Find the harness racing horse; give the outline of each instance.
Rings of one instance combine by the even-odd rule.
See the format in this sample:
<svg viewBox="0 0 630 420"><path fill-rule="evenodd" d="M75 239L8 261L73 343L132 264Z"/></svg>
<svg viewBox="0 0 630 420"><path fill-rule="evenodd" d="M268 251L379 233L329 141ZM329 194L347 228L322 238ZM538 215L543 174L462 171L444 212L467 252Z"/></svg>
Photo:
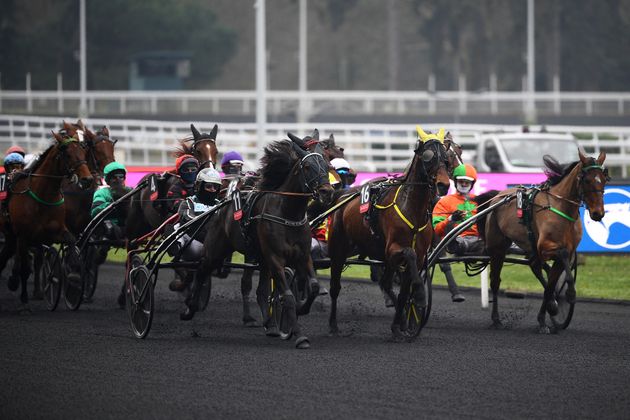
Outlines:
<svg viewBox="0 0 630 420"><path fill-rule="evenodd" d="M331 334L338 334L337 316L337 301L341 287L341 274L347 257L356 253L385 262L385 273L379 285L395 300L391 280L394 272L398 271L401 278L400 292L397 299L396 310L391 328L395 341L405 337L416 337L422 326L422 314L427 298L423 282L418 271L425 265L426 255L431 245L433 233L430 214L435 194L435 177L440 166L446 159L446 149L444 145L444 130L440 129L438 134L425 134L417 141L412 162L406 175L386 185L377 199L374 211L378 209L378 218L375 231L365 222L359 195L333 214L329 234L329 254L331 261L331 280L330 285L331 307L329 326Z"/></svg>
<svg viewBox="0 0 630 420"><path fill-rule="evenodd" d="M321 153L304 151L302 141L291 135L291 140L273 142L265 148L259 182L242 210L242 221L235 220L240 199L234 199L210 218L204 243L204 258L195 279L187 313L182 314L182 319L191 319L196 309L201 280L210 278L210 273L221 265L225 259L235 251L248 255L256 255L259 264L260 278L257 290L257 298L269 335L278 335L277 326L273 326L273 318L269 316L268 298L273 287L278 293L287 318L287 338L294 334L296 338L296 348L309 348L308 338L302 335L297 320L297 305L284 269L291 266L296 272L296 278L304 279L311 288L309 298L300 310L306 314L319 290L310 255L310 231L306 217L306 209L310 196L327 204L331 198L333 190L328 179L328 165Z"/></svg>
<svg viewBox="0 0 630 420"><path fill-rule="evenodd" d="M600 153L597 159L585 156L580 149L578 161L563 167L547 155L544 160L548 167L554 172L547 182L536 188L521 192L531 198L523 197L530 204L523 206L523 219L517 216L517 199L495 208L485 219L479 219L479 230L486 242L487 253L490 257L490 277L493 296L492 315L493 327L502 327L498 311L498 292L501 280L500 276L506 253L513 241L522 248L530 259L530 268L545 288L543 302L538 314L539 333L555 332L567 326L557 322L558 303L555 297L556 286L561 275L565 272L567 285L566 296L568 303L574 303L576 294L573 274L571 269L576 250L582 236L582 223L579 216L579 206L584 203L592 220L599 221L603 218L605 213L603 200L604 186L609 179L606 169L602 166L606 156L604 152ZM480 206L494 195L488 203L491 204L510 194L517 195L517 189L513 188L501 192L493 191L479 197ZM545 323L546 313L548 313L552 322L552 330ZM547 263L550 259L554 262L549 270ZM543 275L543 269L548 273L548 282Z"/></svg>
<svg viewBox="0 0 630 420"><path fill-rule="evenodd" d="M167 172L161 175L149 174L143 177L139 182L148 184L132 197L126 222L126 237L132 239L140 237L160 226L169 215L167 193L170 187L177 179L175 173ZM175 158L188 153L192 155L200 162L200 169L211 166L215 167L217 160L218 150L216 144L216 138L219 126L215 125L210 133L200 133L192 123L191 126L192 137L188 137L179 141L179 146L175 152Z"/></svg>
<svg viewBox="0 0 630 420"><path fill-rule="evenodd" d="M92 184L87 188L82 188L68 179L62 180L62 189L65 201L65 220L68 230L75 235L79 235L91 220L90 211L94 192L98 187L103 174L104 167L115 160L114 153L114 147L117 141L110 138L109 130L104 126L95 133L86 128L82 121L78 119L77 123L68 123L64 121L61 133L69 137L76 137L85 144L87 152L86 156L87 164L93 178ZM34 247L32 251L34 256L34 284L33 299L43 299L40 279L43 260L43 250L39 247Z"/></svg>
<svg viewBox="0 0 630 420"><path fill-rule="evenodd" d="M0 274L17 249L16 262L20 266L21 293L20 299L23 305L27 305L28 299L26 283L30 273L30 266L28 262L28 251L31 246L43 244L62 243L70 245L70 257L74 268L78 259L74 245L75 237L66 227L64 198L61 189L62 181L69 177L75 179L82 188L88 188L94 182L87 165L85 145L75 137L64 136L53 132L54 142L41 156L37 163L20 177L15 179L11 187L12 196L8 206L9 214L8 226L4 230L6 234L6 243L0 254ZM14 291L18 288L17 278L12 277L9 282L9 289Z"/></svg>

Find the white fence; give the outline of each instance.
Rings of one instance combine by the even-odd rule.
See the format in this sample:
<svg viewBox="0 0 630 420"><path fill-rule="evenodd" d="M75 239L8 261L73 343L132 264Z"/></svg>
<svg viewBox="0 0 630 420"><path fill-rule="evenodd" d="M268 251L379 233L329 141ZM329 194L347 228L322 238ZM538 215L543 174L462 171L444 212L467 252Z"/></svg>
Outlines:
<svg viewBox="0 0 630 420"><path fill-rule="evenodd" d="M302 121L316 115L527 115L528 101L532 101L538 115L622 116L630 114L630 92L576 92L548 91L531 93L524 91L487 91L479 92L457 91L309 91L280 91L272 90L267 92L268 103L267 107L270 117L293 115L300 115ZM253 116L256 108L256 91L86 91L87 115L174 115ZM0 113L77 115L81 98L81 92L64 90L38 91L31 90L19 91L0 90Z"/></svg>
<svg viewBox="0 0 630 420"><path fill-rule="evenodd" d="M315 124L271 123L266 126L265 143L285 138L288 131L300 135L310 134L315 127L319 129L321 139L333 133L338 144L345 148L346 157L356 169L361 171L384 172L402 171L410 159L416 138L415 126L411 124L379 125L373 124ZM173 165L172 153L179 139L190 135L190 122L168 122L140 120L91 119L84 119L89 128L95 129L105 125L109 128L112 137L120 140L116 147L117 160L129 165ZM607 153L607 165L625 178L630 164L630 127L546 126L547 131L573 134L588 153L595 154L604 149ZM59 130L62 119L57 117L14 116L0 115L0 151L12 144L21 144L29 151L41 151L49 144L50 130ZM220 123L217 144L220 152L236 150L244 155L251 169L255 169L264 145L258 143L255 123ZM464 160L473 161L479 135L484 132L501 131L517 131L521 126L510 126L459 124L444 124L445 128L453 133L455 140L464 147ZM194 122L198 129L208 132L215 122ZM428 130L436 130L440 125L428 124L422 127ZM540 127L532 126L530 131L538 131ZM66 121L75 121L69 117Z"/></svg>

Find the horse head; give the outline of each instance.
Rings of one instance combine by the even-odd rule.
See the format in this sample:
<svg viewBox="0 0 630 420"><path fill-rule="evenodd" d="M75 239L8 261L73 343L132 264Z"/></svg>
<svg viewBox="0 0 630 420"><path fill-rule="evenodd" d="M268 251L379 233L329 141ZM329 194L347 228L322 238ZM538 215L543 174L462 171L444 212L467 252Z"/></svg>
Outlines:
<svg viewBox="0 0 630 420"><path fill-rule="evenodd" d="M324 205L330 204L334 190L330 183L328 174L330 165L326 160L324 156L324 150L319 141L319 133L316 129L313 136L308 136L302 139L290 133L287 134L292 143L293 149L300 159L294 174L300 176L301 182L305 186L307 191L312 193L319 202Z"/></svg>
<svg viewBox="0 0 630 420"><path fill-rule="evenodd" d="M190 127L192 134L192 138L188 138L180 141L180 147L176 153L176 156L180 156L183 154L192 154L200 163L200 169L208 167L211 164L213 168L216 166L218 151L216 144L216 138L218 130L218 125L215 124L210 133L206 133L200 132L192 123ZM189 146L185 143L192 141L192 144Z"/></svg>
<svg viewBox="0 0 630 420"><path fill-rule="evenodd" d="M320 142L323 148L326 157L329 161L336 158L345 158L344 153L344 148L340 147L336 145L334 135L330 134L329 138L324 140Z"/></svg>
<svg viewBox="0 0 630 420"><path fill-rule="evenodd" d="M92 170L102 174L105 166L115 160L114 149L117 139L111 139L108 127L104 126L95 133L89 130L87 130L85 139L88 150L89 157L88 164Z"/></svg>
<svg viewBox="0 0 630 420"><path fill-rule="evenodd" d="M463 163L461 156L463 151L461 146L454 141L450 132L447 132L444 139L444 144L446 151L446 162L442 161L440 164L436 178L436 184L439 196L443 196L447 194L450 187L450 181L452 178L454 168Z"/></svg>
<svg viewBox="0 0 630 420"><path fill-rule="evenodd" d="M601 151L597 159L587 156L579 149L579 156L582 166L580 174L578 177L580 201L584 202L592 220L599 221L604 217L605 213L603 195L606 182L610 180L607 169L602 166L606 157L606 153Z"/></svg>
<svg viewBox="0 0 630 420"><path fill-rule="evenodd" d="M441 172L446 175L447 181L441 180L450 186L448 179L448 173L453 171L447 153L447 147L445 144L445 131L442 127L437 134L427 133L419 126L417 126L418 140L414 152L421 163L422 170L419 172L422 176L432 180L435 185L437 182L438 176ZM450 140L448 143L450 150Z"/></svg>
<svg viewBox="0 0 630 420"><path fill-rule="evenodd" d="M56 146L57 154L56 158L58 171L61 175L68 176L78 181L79 186L83 189L88 189L94 180L87 165L85 144L79 140L76 135L71 137L63 128L59 133L52 132L56 143L53 145Z"/></svg>

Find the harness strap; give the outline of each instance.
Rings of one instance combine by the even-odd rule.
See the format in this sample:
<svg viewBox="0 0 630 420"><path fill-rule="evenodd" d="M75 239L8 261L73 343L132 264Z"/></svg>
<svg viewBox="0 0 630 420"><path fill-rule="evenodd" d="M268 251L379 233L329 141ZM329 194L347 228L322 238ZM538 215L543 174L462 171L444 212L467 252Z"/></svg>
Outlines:
<svg viewBox="0 0 630 420"><path fill-rule="evenodd" d="M549 210L572 222L574 222L578 219L573 218L560 210L550 205Z"/></svg>
<svg viewBox="0 0 630 420"><path fill-rule="evenodd" d="M422 226L416 229L416 228L404 215L399 207L396 202L399 192L403 185L400 185L397 189L393 200L391 203L385 206L375 204L374 207L381 210L389 208L393 206L395 211L399 216L405 223L414 233L412 241L412 248L416 249L415 248L417 234L424 230L428 225L428 221Z"/></svg>
<svg viewBox="0 0 630 420"><path fill-rule="evenodd" d="M251 217L251 219L263 219L275 223L291 227L298 227L303 226L308 223L307 216L306 218L306 214L303 219L299 221L293 221L285 219L281 217L266 213L262 213L262 214Z"/></svg>
<svg viewBox="0 0 630 420"><path fill-rule="evenodd" d="M55 202L48 202L42 199L36 195L33 191L29 189L27 192L28 195L41 204L43 204L49 206L59 206L64 203L64 197L63 197L59 200Z"/></svg>

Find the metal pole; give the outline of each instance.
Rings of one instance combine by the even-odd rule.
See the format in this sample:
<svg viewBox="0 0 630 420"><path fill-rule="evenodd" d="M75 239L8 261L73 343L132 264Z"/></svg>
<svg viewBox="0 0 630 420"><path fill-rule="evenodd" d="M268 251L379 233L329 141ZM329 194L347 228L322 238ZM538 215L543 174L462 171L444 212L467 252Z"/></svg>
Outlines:
<svg viewBox="0 0 630 420"><path fill-rule="evenodd" d="M266 73L266 55L265 22L265 0L256 0L255 6L256 8L256 73L257 105L256 117L257 127L258 151L264 146L267 116L266 85L267 76Z"/></svg>
<svg viewBox="0 0 630 420"><path fill-rule="evenodd" d="M308 117L306 98L306 93L308 84L307 61L308 58L307 53L307 0L300 0L299 5L299 88L300 96L298 118L298 123L303 123L307 121Z"/></svg>
<svg viewBox="0 0 630 420"><path fill-rule="evenodd" d="M531 124L536 122L536 114L534 97L535 91L535 23L534 0L528 0L527 7L527 91L528 93L527 122Z"/></svg>
<svg viewBox="0 0 630 420"><path fill-rule="evenodd" d="M79 117L83 118L87 117L86 88L87 81L86 56L86 0L80 0L80 98Z"/></svg>

